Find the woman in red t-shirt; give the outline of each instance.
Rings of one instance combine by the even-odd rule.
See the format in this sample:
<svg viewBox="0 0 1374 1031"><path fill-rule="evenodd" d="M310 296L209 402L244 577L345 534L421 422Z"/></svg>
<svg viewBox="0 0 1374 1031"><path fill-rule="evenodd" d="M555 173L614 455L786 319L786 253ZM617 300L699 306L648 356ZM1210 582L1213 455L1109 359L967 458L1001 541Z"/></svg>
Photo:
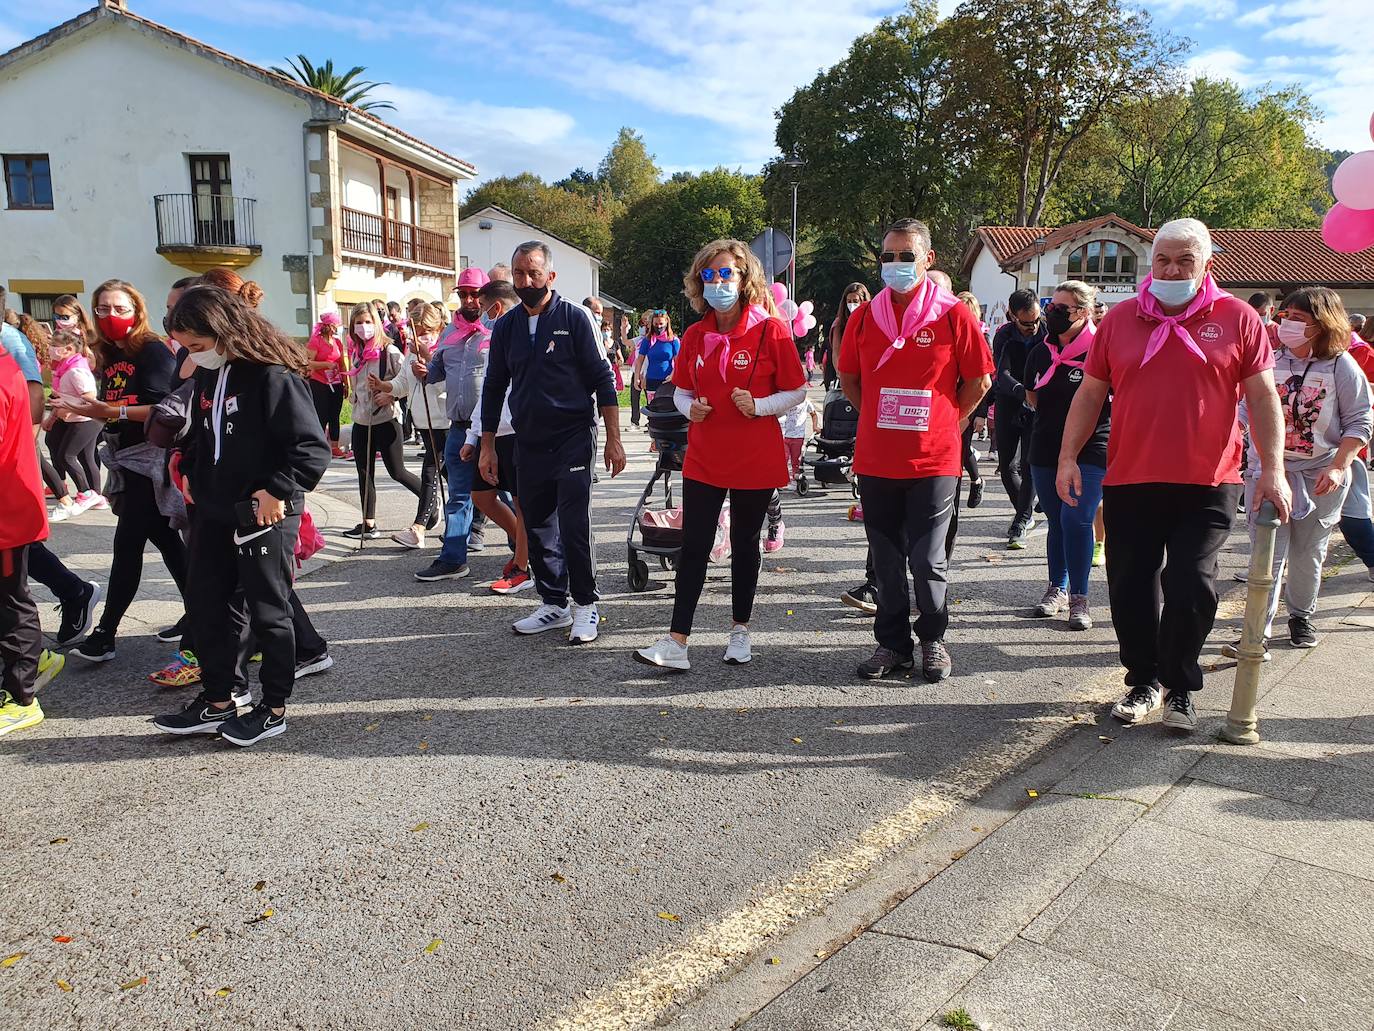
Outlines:
<svg viewBox="0 0 1374 1031"><path fill-rule="evenodd" d="M691 420L683 474L683 545L677 563L674 610L669 634L651 646L634 652L637 661L676 670L688 670L687 645L722 504L730 496L733 626L724 661L737 665L751 661L748 627L758 580L760 535L772 492L790 481L778 416L804 399L806 378L788 328L777 317L760 263L743 242L723 238L706 245L697 254L684 280L685 293L694 310L706 316L685 331L672 374L677 408Z"/></svg>
<svg viewBox="0 0 1374 1031"><path fill-rule="evenodd" d="M326 312L321 317L308 342L309 358L309 385L316 412L328 439L334 457L348 457L348 452L340 446L340 417L344 392L344 379L347 369L345 353L340 340L341 319L335 312Z"/></svg>

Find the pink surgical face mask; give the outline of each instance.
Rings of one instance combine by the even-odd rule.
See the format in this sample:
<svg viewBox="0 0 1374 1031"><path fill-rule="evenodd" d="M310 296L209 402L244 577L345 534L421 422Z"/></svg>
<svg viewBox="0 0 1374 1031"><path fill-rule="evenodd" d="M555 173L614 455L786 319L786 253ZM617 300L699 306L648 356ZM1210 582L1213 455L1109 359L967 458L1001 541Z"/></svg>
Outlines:
<svg viewBox="0 0 1374 1031"><path fill-rule="evenodd" d="M375 335L375 326L369 322L367 323L362 323L355 327L357 335L364 341L371 341Z"/></svg>

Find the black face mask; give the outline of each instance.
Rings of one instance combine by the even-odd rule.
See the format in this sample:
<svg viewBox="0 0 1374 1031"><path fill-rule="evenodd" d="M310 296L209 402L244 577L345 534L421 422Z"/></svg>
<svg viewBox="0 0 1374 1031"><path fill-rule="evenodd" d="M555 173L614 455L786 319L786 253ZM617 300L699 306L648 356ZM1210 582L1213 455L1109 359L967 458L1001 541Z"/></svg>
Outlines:
<svg viewBox="0 0 1374 1031"><path fill-rule="evenodd" d="M1073 321L1068 311L1063 309L1055 309L1045 315L1046 327L1051 335L1058 338L1068 331Z"/></svg>
<svg viewBox="0 0 1374 1031"><path fill-rule="evenodd" d="M546 298L549 288L547 284L537 287L532 286L520 288L516 287L516 292L523 304L531 308L538 307Z"/></svg>
<svg viewBox="0 0 1374 1031"><path fill-rule="evenodd" d="M481 308L475 305L470 308L466 307L460 307L459 313L463 318L469 322L476 322L479 318L481 314Z"/></svg>

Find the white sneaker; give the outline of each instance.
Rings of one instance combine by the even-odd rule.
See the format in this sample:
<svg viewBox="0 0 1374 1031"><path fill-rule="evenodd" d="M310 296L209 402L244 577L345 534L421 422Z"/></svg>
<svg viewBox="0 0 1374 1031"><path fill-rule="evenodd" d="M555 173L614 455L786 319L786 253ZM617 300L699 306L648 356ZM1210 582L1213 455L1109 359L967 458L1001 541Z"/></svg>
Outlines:
<svg viewBox="0 0 1374 1031"><path fill-rule="evenodd" d="M1122 700L1113 706L1112 715L1125 723L1134 724L1146 718L1162 704L1162 692L1158 685L1133 687Z"/></svg>
<svg viewBox="0 0 1374 1031"><path fill-rule="evenodd" d="M75 515L79 514L74 503L71 505L59 505L55 507L49 515L49 522L54 523L66 521Z"/></svg>
<svg viewBox="0 0 1374 1031"><path fill-rule="evenodd" d="M514 633L525 635L537 634L553 629L570 627L574 621L568 606L561 607L543 603L530 615L514 622L512 626Z"/></svg>
<svg viewBox="0 0 1374 1031"><path fill-rule="evenodd" d="M79 492L75 497L73 505L73 515L79 514L83 513L96 506L99 501L103 500L99 494L94 491Z"/></svg>
<svg viewBox="0 0 1374 1031"><path fill-rule="evenodd" d="M418 531L413 526L390 535L391 540L408 549L421 549L424 545L423 531Z"/></svg>
<svg viewBox="0 0 1374 1031"><path fill-rule="evenodd" d="M572 626L568 638L570 643L575 644L591 643L598 637L599 615L597 607L594 603L590 605L572 605Z"/></svg>
<svg viewBox="0 0 1374 1031"><path fill-rule="evenodd" d="M669 636L664 636L652 646L636 650L633 655L636 661L646 664L673 670L686 671L690 669L687 646L679 643Z"/></svg>
<svg viewBox="0 0 1374 1031"><path fill-rule="evenodd" d="M236 709L252 708L252 698L251 693L247 690L240 692L233 692L231 699Z"/></svg>
<svg viewBox="0 0 1374 1031"><path fill-rule="evenodd" d="M749 631L745 625L735 624L732 629L727 647L724 654L724 660L727 664L736 665L748 664L752 660Z"/></svg>

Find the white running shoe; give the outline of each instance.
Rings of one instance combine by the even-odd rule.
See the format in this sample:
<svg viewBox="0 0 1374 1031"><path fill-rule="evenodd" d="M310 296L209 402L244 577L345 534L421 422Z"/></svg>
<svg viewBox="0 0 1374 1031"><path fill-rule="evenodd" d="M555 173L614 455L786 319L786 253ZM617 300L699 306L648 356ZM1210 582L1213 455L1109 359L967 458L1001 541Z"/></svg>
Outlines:
<svg viewBox="0 0 1374 1031"><path fill-rule="evenodd" d="M749 632L746 626L739 624L735 624L732 629L727 647L724 654L724 660L727 664L736 665L748 664L752 658Z"/></svg>
<svg viewBox="0 0 1374 1031"><path fill-rule="evenodd" d="M687 646L679 643L670 636L664 636L652 646L636 650L633 655L636 661L646 664L677 671L686 671L690 669Z"/></svg>
<svg viewBox="0 0 1374 1031"><path fill-rule="evenodd" d="M65 521L80 513L74 502L69 505L57 505L48 516L50 524Z"/></svg>
<svg viewBox="0 0 1374 1031"><path fill-rule="evenodd" d="M1114 705L1111 715L1128 724L1134 724L1146 718L1161 705L1163 698L1161 688L1157 685L1139 686L1133 687L1122 700Z"/></svg>
<svg viewBox="0 0 1374 1031"><path fill-rule="evenodd" d="M543 603L532 614L514 622L512 626L514 633L525 635L537 634L553 629L570 627L574 621L570 609L566 606L561 607Z"/></svg>
<svg viewBox="0 0 1374 1031"><path fill-rule="evenodd" d="M73 505L74 510L73 515L83 513L96 506L100 502L104 500L97 492L91 490L89 491L81 492L75 497Z"/></svg>
<svg viewBox="0 0 1374 1031"><path fill-rule="evenodd" d="M572 605L572 625L569 635L569 642L573 644L583 644L593 642L598 637L599 615L597 607L595 603L589 605Z"/></svg>

